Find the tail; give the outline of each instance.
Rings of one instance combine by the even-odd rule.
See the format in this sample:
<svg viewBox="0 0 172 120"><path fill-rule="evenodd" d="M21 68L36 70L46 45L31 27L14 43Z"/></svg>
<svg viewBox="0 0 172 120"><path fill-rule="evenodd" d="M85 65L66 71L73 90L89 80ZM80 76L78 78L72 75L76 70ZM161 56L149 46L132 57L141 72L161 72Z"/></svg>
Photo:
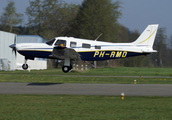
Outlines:
<svg viewBox="0 0 172 120"><path fill-rule="evenodd" d="M154 43L155 38L158 28L159 25L158 24L154 24L152 25L148 25L147 27L143 32L138 38L137 40L133 42L133 44L139 46L137 47L141 47L152 48L152 47Z"/></svg>

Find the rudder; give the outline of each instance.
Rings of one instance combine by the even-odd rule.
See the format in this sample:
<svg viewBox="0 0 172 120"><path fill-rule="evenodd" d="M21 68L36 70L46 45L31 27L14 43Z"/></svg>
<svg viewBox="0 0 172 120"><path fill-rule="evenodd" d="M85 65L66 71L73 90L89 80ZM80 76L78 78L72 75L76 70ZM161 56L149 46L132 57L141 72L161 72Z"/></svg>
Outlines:
<svg viewBox="0 0 172 120"><path fill-rule="evenodd" d="M138 38L137 40L133 42L133 44L138 46L139 47L143 47L152 48L155 38L157 31L159 25L158 24L154 24L152 25L148 25L147 27Z"/></svg>

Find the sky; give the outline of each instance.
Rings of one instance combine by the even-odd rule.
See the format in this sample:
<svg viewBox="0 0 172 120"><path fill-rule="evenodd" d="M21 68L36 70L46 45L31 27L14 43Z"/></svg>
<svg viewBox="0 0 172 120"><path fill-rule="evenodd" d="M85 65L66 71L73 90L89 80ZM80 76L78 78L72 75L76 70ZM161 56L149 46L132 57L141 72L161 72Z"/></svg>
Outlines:
<svg viewBox="0 0 172 120"><path fill-rule="evenodd" d="M172 35L172 14L171 16L172 9L171 4L172 6L172 0L119 0L122 2L120 10L122 14L121 18L118 21L118 22L126 27L130 30L132 31L135 30L139 30L140 34L149 24L159 24L159 27L165 27L166 29L166 33L168 37L171 35ZM15 2L15 5L17 13L20 13L25 14L26 8L27 7L29 6L29 0L10 0ZM3 8L5 8L7 6L8 2L8 0L0 0L0 17L4 11ZM84 1L82 0L62 0L68 3L80 4ZM24 15L24 21L27 21L27 17L28 16ZM117 0L112 0L112 2L115 2Z"/></svg>

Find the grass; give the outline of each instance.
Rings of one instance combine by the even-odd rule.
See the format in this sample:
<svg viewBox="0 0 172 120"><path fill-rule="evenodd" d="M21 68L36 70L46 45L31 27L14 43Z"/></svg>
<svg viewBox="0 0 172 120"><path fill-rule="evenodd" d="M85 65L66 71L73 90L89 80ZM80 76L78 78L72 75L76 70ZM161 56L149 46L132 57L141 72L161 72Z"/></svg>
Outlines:
<svg viewBox="0 0 172 120"><path fill-rule="evenodd" d="M172 68L150 68L144 67L146 68L141 67L143 68L137 67L118 67L116 68L108 68L94 69L87 72L86 73L86 74L99 75L107 75L111 76L109 75L120 76L172 76Z"/></svg>
<svg viewBox="0 0 172 120"><path fill-rule="evenodd" d="M0 71L0 82L18 82L37 83L95 83L122 84L133 84L135 79L137 80L137 84L172 84L172 76L171 75L172 68L137 68L123 67L120 67L116 68L111 68L95 69L91 69L87 71L83 72L71 71L73 72L67 73L68 74L62 72L61 69L53 69L43 70L37 71L39 70L33 70L29 72L27 71L10 71L6 72L4 71ZM161 76L161 78L146 78L140 77L142 78L128 77L111 77L114 76ZM65 76L57 76L59 75L67 75ZM82 75L80 76L73 76L75 75ZM95 76L101 76L99 77L93 77ZM100 77L102 76L108 76L106 77ZM167 77L171 77L171 78L165 78ZM90 76L91 77L86 77L86 76Z"/></svg>
<svg viewBox="0 0 172 120"><path fill-rule="evenodd" d="M121 100L121 96L100 96L66 95L6 95L0 94L0 120L24 120L22 119L31 120L70 120L116 120L120 119L129 120L133 119L138 120L138 119L143 120L147 119L152 120L163 120L161 119L171 120L172 116L172 97L139 97L125 96L125 100ZM44 70L36 71L38 70L26 71L11 71L7 72L3 71L0 71L0 82L16 82L39 83L103 83L107 83L112 84L116 83L121 84L133 84L135 79L137 80L137 84L172 84L172 78L166 78L172 76L172 68L139 68L121 67L116 68L92 69L84 72L78 72L74 71L66 74L61 71L61 69L52 69ZM160 78L149 78L115 77L110 77L113 76L165 76ZM104 76L108 77L92 77L91 75ZM58 75L69 75L67 76L56 76ZM75 75L85 75L83 76L73 76ZM89 76L91 77L84 77Z"/></svg>
<svg viewBox="0 0 172 120"><path fill-rule="evenodd" d="M146 68L132 67L124 67L110 68L110 67L108 68L91 69L90 69L86 71L80 72L74 71L67 73L63 73L61 69L55 69L39 70L31 70L31 72L25 71L10 71L6 72L4 71L0 71L0 74L30 74L41 75L39 74L46 75L97 75L104 76L102 75L111 76L172 76L172 68L150 68L144 67Z"/></svg>
<svg viewBox="0 0 172 120"><path fill-rule="evenodd" d="M0 75L0 82L11 82L34 83L94 83L111 84L133 84L135 79L136 81L137 79L137 84L172 84L172 78L141 78L119 77L93 77L71 76L55 76L37 75L14 75L7 74L9 75Z"/></svg>
<svg viewBox="0 0 172 120"><path fill-rule="evenodd" d="M0 119L6 120L23 119L47 120L75 120L97 120L123 119L127 120L134 119L139 119L146 120L144 119L155 120L161 120L163 119L170 120L172 116L172 97L127 97L127 95L123 101L119 96L80 96L72 95L74 96L66 95L0 95Z"/></svg>

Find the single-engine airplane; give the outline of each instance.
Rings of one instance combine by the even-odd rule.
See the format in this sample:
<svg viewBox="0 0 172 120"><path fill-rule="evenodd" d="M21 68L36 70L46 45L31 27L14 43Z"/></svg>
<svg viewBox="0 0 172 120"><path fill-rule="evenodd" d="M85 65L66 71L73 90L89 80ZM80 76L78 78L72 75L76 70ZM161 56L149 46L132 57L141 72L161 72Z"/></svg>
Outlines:
<svg viewBox="0 0 172 120"><path fill-rule="evenodd" d="M62 67L62 71L66 73L69 72L72 68L71 62L80 60L85 61L96 61L112 59L124 58L133 56L146 55L154 52L158 52L155 50L153 50L153 45L157 31L158 27L158 24L151 24L153 25L148 25L147 27L139 37L134 42L128 43L114 43L97 41L98 37L96 40L92 40L82 39L70 37L56 37L50 40L45 43L17 43L16 45L16 41L15 39L14 44L9 46L10 47L11 47L16 54L16 51L22 55L25 56L25 62L22 66L23 69L28 69L27 60L29 59L34 60L35 57L42 58L47 58L64 60L64 66Z"/></svg>

